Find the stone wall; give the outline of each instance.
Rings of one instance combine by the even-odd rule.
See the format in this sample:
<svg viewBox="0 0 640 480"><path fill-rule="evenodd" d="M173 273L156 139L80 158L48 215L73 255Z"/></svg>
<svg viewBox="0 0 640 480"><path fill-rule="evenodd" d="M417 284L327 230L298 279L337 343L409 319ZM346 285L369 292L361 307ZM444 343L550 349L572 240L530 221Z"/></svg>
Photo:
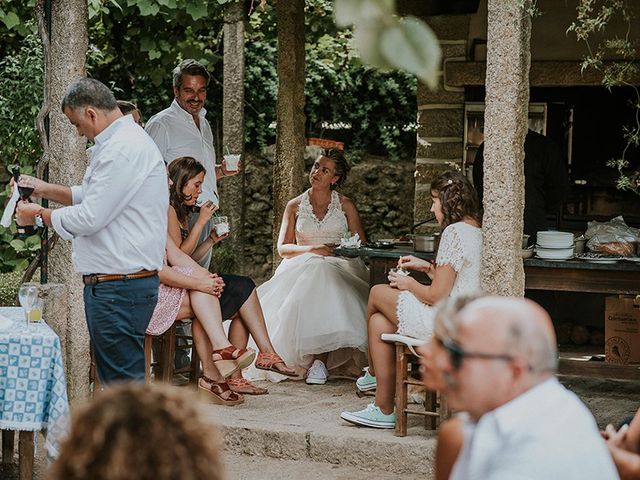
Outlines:
<svg viewBox="0 0 640 480"><path fill-rule="evenodd" d="M434 178L445 171L455 168L461 168L463 155L464 107L465 98L464 88L447 86L445 77L441 77L437 90L433 91L420 82L418 86L418 143L416 161L415 218L420 219L428 217L431 205L430 194L430 184ZM457 16L446 16L428 17L424 19L435 32L440 42L443 59L443 71L449 62L463 62L467 60L467 41L470 15L459 15ZM432 228L437 227L433 221Z"/></svg>
<svg viewBox="0 0 640 480"><path fill-rule="evenodd" d="M392 161L379 157L366 157L355 161L351 158L351 163L355 164L349 174L347 182L340 191L352 199L358 207L365 231L370 239L391 238L410 231L413 220L414 179L414 167L413 158L402 161ZM232 271L240 271L240 264L246 273L260 283L272 275L272 251L273 215L272 174L274 151L272 147L263 153L247 151L243 160L245 166L244 197L245 201L244 250L243 259L234 259ZM309 187L306 176L319 151L314 147L307 147L305 157L304 189ZM224 243L217 249L215 258L220 259L220 264L224 263L224 257L231 249L225 249ZM224 190L224 180L219 187ZM224 214L224 204L220 211Z"/></svg>

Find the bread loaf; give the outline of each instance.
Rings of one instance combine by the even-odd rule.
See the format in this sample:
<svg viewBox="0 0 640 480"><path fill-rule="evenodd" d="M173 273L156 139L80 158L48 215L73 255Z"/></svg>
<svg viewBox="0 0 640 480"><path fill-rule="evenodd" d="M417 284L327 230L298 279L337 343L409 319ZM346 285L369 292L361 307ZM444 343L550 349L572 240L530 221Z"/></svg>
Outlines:
<svg viewBox="0 0 640 480"><path fill-rule="evenodd" d="M636 244L631 242L610 242L606 243L594 244L590 246L591 250L597 252L612 255L627 257L635 256L635 250Z"/></svg>

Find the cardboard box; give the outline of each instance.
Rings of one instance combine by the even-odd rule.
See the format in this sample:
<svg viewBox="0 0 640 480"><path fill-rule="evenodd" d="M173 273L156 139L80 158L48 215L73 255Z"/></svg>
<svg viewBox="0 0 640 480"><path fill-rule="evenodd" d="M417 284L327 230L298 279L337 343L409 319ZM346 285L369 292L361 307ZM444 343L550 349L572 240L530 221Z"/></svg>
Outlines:
<svg viewBox="0 0 640 480"><path fill-rule="evenodd" d="M640 363L640 297L620 295L621 296L607 296L605 302L605 362L619 364Z"/></svg>

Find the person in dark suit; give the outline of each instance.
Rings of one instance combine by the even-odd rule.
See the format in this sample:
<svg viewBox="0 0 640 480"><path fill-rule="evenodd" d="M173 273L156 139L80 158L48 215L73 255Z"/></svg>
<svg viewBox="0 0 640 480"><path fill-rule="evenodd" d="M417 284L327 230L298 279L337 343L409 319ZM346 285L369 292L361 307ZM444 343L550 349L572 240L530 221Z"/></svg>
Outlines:
<svg viewBox="0 0 640 480"><path fill-rule="evenodd" d="M524 166L525 188L524 223L524 233L530 235L529 243L536 243L536 232L547 230L550 225L547 219L547 214L555 214L560 211L562 203L567 196L569 187L568 177L563 157L560 149L554 141L547 137L529 129L525 139L524 149L525 153ZM482 143L477 151L473 166L473 180L481 205L483 200L483 179L484 143Z"/></svg>

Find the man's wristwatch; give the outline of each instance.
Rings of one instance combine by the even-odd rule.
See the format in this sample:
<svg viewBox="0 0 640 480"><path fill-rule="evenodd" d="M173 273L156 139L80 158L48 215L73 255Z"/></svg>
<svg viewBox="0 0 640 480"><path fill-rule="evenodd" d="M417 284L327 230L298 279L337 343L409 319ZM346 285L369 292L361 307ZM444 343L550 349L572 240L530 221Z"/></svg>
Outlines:
<svg viewBox="0 0 640 480"><path fill-rule="evenodd" d="M42 217L41 212L40 212L36 214L34 218L36 227L40 228L44 228L45 226L44 221Z"/></svg>

